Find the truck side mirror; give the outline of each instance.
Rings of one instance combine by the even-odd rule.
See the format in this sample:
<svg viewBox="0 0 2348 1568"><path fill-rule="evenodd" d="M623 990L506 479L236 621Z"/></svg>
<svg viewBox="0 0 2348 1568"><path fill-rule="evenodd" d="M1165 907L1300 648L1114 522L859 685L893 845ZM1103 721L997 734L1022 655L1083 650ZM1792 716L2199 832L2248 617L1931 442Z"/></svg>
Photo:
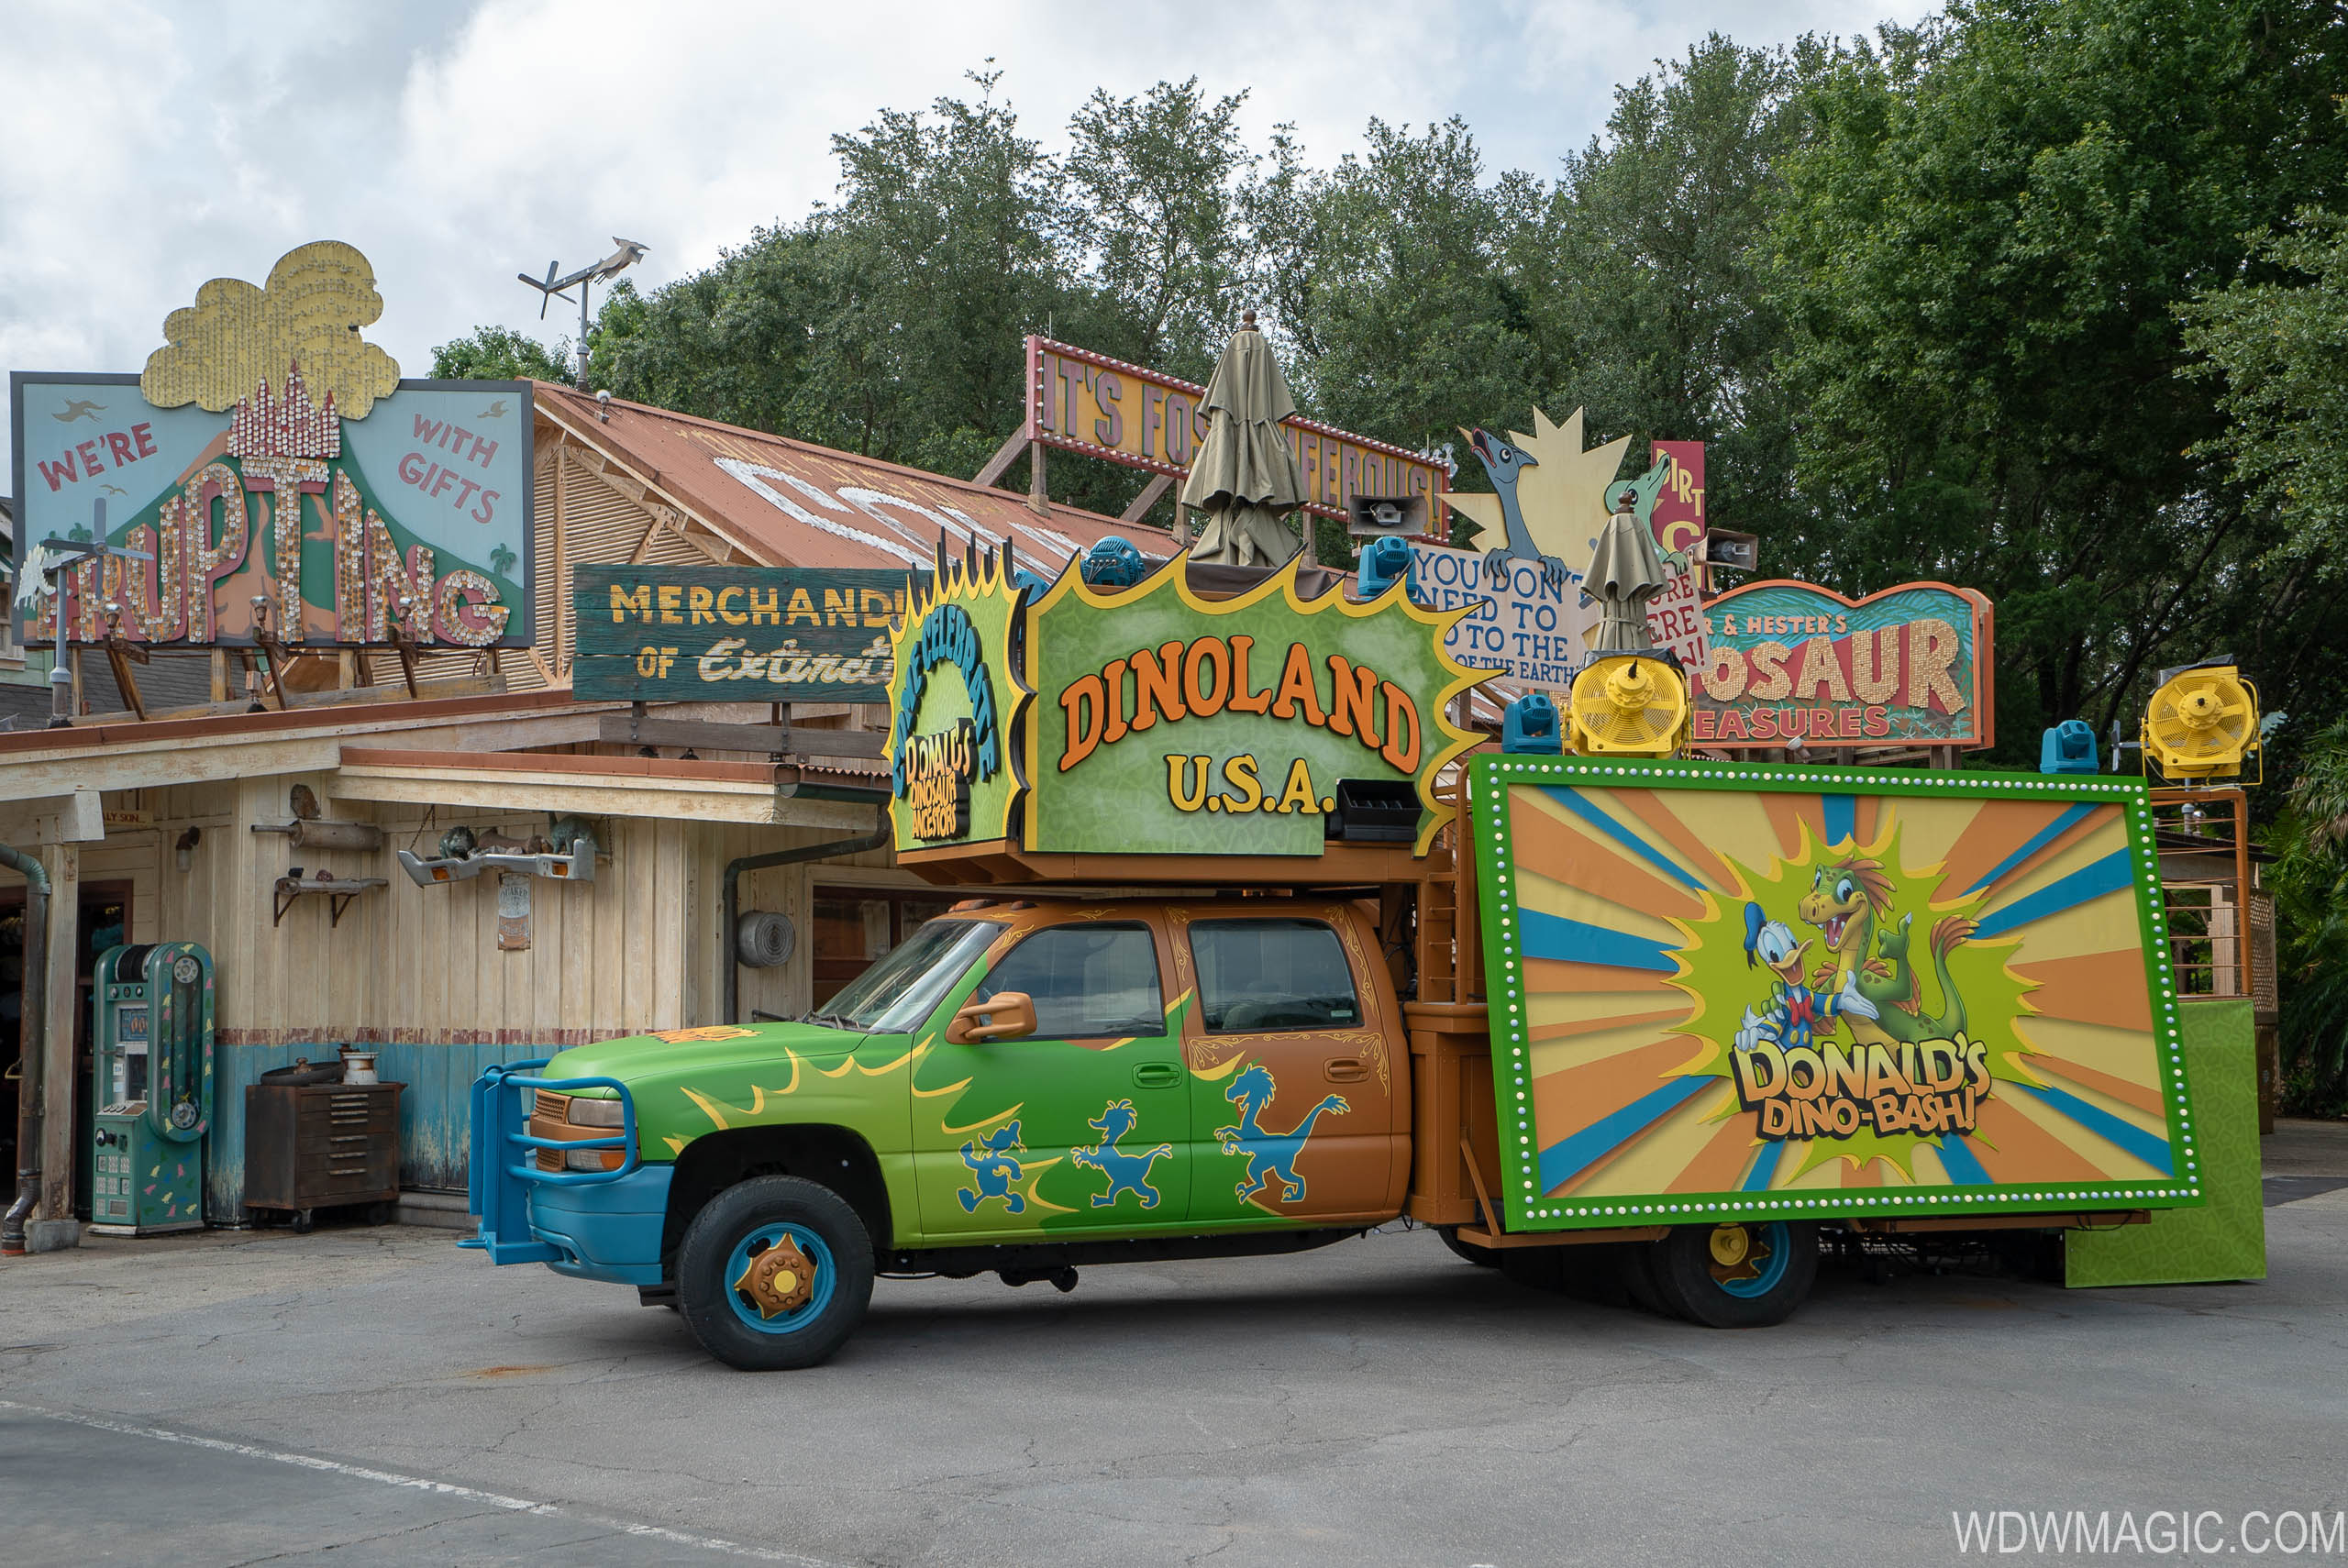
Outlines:
<svg viewBox="0 0 2348 1568"><path fill-rule="evenodd" d="M1035 1033L1038 1023L1031 996L1024 992L1004 991L987 999L969 1001L957 1011L946 1034L948 1043L962 1044L1025 1037Z"/></svg>

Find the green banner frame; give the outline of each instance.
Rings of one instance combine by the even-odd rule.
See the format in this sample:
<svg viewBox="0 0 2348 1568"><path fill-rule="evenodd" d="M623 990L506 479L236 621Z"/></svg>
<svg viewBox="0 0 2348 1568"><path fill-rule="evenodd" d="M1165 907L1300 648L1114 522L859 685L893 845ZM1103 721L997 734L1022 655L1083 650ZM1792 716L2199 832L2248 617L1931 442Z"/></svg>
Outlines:
<svg viewBox="0 0 2348 1568"><path fill-rule="evenodd" d="M1507 1223L1523 1231L1846 1217L1933 1218L2190 1207L2204 1202L2146 786L2140 779L1789 767L1675 760L1628 762L1486 754L1472 759L1469 783ZM1977 1119L1951 1132L1763 1136L1769 1108L1744 1103L1767 1076L1757 1047L1735 1043L1757 999L1784 1011L1790 1030L1797 1007L1757 958L1784 951L1806 916L1844 902L1867 912L1856 954L1874 961L1894 909L1932 918L1895 928L1918 961L1931 942L1934 974L1910 969L1916 1013L1866 1027L1915 1037L1886 1043L1880 1069L1945 1088L1944 1043L1928 1037L1926 1003L1981 1057L1960 1051L1974 1094L1893 1095L1887 1128L1913 1112ZM1815 1072L1808 1082L1829 1085L1859 1113L1855 1077ZM1855 914L1815 928L1832 950L1849 940ZM1831 1035L1859 1025L1831 1010L1807 1026ZM1959 967L1971 1009L1947 990ZM1766 915L1787 928L1770 947ZM1822 988L1798 1010L1819 1012ZM1814 1057L1836 1059L1804 1032Z"/></svg>

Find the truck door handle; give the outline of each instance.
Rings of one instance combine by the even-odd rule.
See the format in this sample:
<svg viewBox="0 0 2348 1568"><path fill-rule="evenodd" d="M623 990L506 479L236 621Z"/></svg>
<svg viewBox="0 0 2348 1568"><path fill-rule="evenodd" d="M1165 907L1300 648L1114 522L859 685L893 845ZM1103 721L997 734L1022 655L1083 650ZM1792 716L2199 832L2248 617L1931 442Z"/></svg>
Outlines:
<svg viewBox="0 0 2348 1568"><path fill-rule="evenodd" d="M1139 1087L1147 1088L1172 1087L1180 1081L1182 1071L1179 1064L1156 1062L1138 1065L1133 1074L1134 1082Z"/></svg>
<svg viewBox="0 0 2348 1568"><path fill-rule="evenodd" d="M1361 1081L1368 1076L1368 1068L1358 1058L1336 1058L1327 1061L1324 1069L1324 1077L1328 1081L1342 1083Z"/></svg>

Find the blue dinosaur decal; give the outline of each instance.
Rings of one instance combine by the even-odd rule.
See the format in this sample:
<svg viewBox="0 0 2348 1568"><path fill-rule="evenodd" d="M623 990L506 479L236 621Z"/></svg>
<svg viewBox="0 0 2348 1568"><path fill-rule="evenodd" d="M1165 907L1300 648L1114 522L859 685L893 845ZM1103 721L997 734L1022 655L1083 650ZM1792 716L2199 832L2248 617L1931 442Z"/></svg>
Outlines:
<svg viewBox="0 0 2348 1568"><path fill-rule="evenodd" d="M1244 1201L1265 1190L1276 1178L1283 1187L1277 1201L1294 1201L1305 1196L1306 1185L1293 1165L1319 1118L1325 1112L1347 1113L1349 1103L1335 1094L1325 1096L1286 1134L1271 1134L1261 1126L1260 1114L1278 1091L1272 1073L1258 1062L1237 1074L1224 1096L1242 1109L1239 1124L1214 1130L1224 1154L1247 1154L1250 1162L1246 1178L1235 1186L1235 1195Z"/></svg>
<svg viewBox="0 0 2348 1568"><path fill-rule="evenodd" d="M1087 1123L1103 1134L1099 1146L1071 1149L1070 1155L1074 1166L1101 1170L1110 1176L1107 1193L1092 1195L1090 1202L1094 1209L1113 1206L1122 1192L1135 1192L1144 1210L1157 1208L1161 1200L1161 1194L1148 1183L1154 1161L1172 1154L1171 1144L1161 1143L1144 1152L1127 1152L1115 1146L1137 1124L1138 1113L1130 1099L1109 1102L1101 1116Z"/></svg>
<svg viewBox="0 0 2348 1568"><path fill-rule="evenodd" d="M962 1144L961 1158L973 1174L975 1191L966 1187L956 1194L966 1212L974 1213L980 1204L991 1198L1003 1198L1010 1215L1023 1214L1027 1203L1024 1196L1012 1188L1024 1173L1021 1162L1014 1156L1024 1150L1019 1121L1014 1120L985 1139L983 1154L971 1141Z"/></svg>

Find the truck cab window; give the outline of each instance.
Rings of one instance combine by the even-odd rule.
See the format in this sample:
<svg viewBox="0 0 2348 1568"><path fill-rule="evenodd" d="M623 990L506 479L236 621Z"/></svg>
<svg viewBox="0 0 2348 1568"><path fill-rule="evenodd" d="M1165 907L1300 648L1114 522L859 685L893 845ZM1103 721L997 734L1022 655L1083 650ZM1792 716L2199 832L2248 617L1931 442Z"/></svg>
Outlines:
<svg viewBox="0 0 2348 1568"><path fill-rule="evenodd" d="M1020 942L988 976L973 997L982 1000L1004 992L1024 992L1032 999L1037 1018L1036 1039L1068 1039L1160 1035L1165 1026L1154 939L1143 924L1089 924L1049 927Z"/></svg>
<svg viewBox="0 0 2348 1568"><path fill-rule="evenodd" d="M932 919L836 994L810 1021L880 1032L905 1032L916 1028L1002 929L1000 922Z"/></svg>
<svg viewBox="0 0 2348 1568"><path fill-rule="evenodd" d="M1253 1032L1357 1027L1363 1017L1350 968L1336 933L1324 922L1292 919L1198 922L1190 927L1191 946L1199 965L1202 1021L1209 1032Z"/></svg>

